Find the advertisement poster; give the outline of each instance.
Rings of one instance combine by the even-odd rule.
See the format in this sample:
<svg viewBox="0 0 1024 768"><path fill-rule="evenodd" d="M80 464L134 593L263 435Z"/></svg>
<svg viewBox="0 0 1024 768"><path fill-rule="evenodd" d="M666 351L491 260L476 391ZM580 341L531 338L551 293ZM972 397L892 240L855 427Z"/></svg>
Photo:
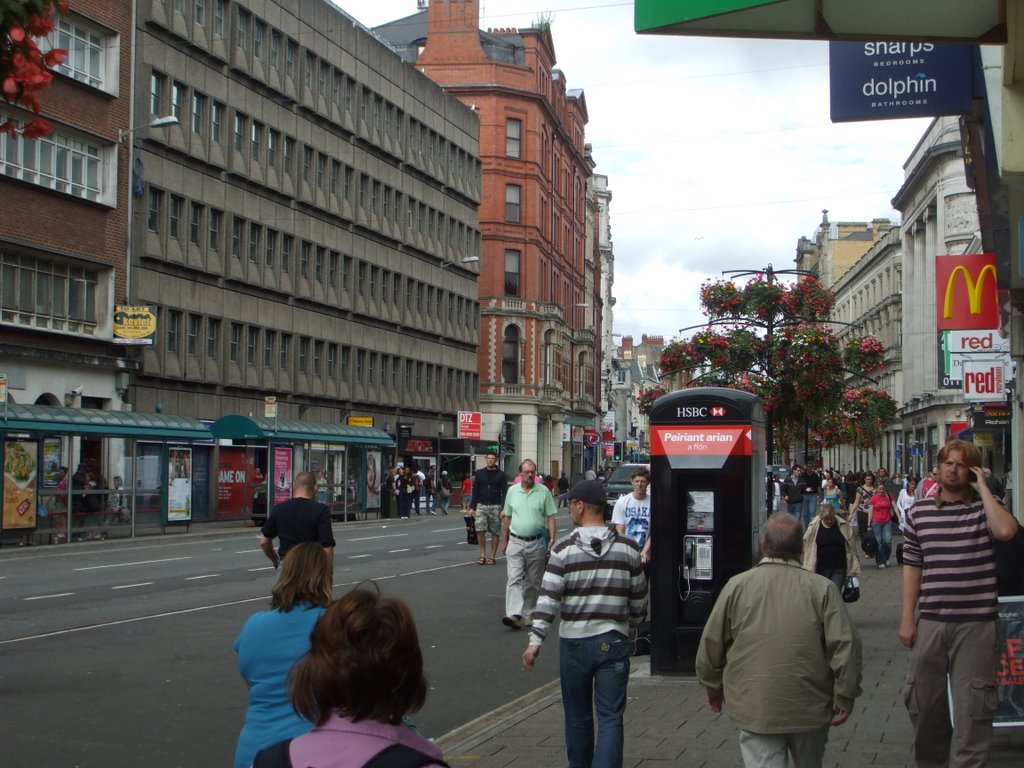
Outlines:
<svg viewBox="0 0 1024 768"><path fill-rule="evenodd" d="M274 492L273 503L277 505L288 500L292 497L292 448L279 446L273 448L273 466Z"/></svg>
<svg viewBox="0 0 1024 768"><path fill-rule="evenodd" d="M379 479L381 475L381 452L374 450L367 450L367 461L366 505L367 509L380 508L380 488Z"/></svg>
<svg viewBox="0 0 1024 768"><path fill-rule="evenodd" d="M998 618L1001 647L999 665L997 671L997 708L994 722L994 726L1024 726L1024 597L1016 597L1000 598Z"/></svg>
<svg viewBox="0 0 1024 768"><path fill-rule="evenodd" d="M3 530L36 528L36 507L37 443L28 441L4 441L3 511L2 518Z"/></svg>
<svg viewBox="0 0 1024 768"><path fill-rule="evenodd" d="M219 456L217 493L217 519L240 518L251 514L255 486L250 481L256 477L257 470L254 451L249 447L220 447Z"/></svg>
<svg viewBox="0 0 1024 768"><path fill-rule="evenodd" d="M169 463L168 482L168 522L181 521L187 522L191 520L192 490L192 449L188 447L171 446L168 450Z"/></svg>
<svg viewBox="0 0 1024 768"><path fill-rule="evenodd" d="M56 488L60 480L61 473L60 469L61 449L61 442L59 438L47 438L43 440L41 476L43 488Z"/></svg>

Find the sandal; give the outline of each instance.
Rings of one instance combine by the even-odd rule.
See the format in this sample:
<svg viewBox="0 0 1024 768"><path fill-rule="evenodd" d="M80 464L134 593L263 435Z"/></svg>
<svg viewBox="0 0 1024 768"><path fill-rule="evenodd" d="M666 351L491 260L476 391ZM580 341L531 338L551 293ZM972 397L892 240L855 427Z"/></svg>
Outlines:
<svg viewBox="0 0 1024 768"><path fill-rule="evenodd" d="M485 562L489 565L495 565L497 561L493 558L487 558Z"/></svg>
<svg viewBox="0 0 1024 768"><path fill-rule="evenodd" d="M481 556L482 557L479 557L477 561L477 565L483 566L487 563L487 559L485 557Z"/></svg>

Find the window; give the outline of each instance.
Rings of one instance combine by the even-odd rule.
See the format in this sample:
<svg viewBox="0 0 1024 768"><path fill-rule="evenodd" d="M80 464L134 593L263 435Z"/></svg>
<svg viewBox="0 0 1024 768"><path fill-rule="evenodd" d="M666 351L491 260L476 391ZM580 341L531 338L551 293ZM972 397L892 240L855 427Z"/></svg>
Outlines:
<svg viewBox="0 0 1024 768"><path fill-rule="evenodd" d="M168 352L177 353L179 349L179 340L181 316L181 312L173 310L168 312L166 327L166 347Z"/></svg>
<svg viewBox="0 0 1024 768"><path fill-rule="evenodd" d="M198 341L201 325L201 317L190 313L188 317L187 340L186 351L189 356L194 357L197 355Z"/></svg>
<svg viewBox="0 0 1024 768"><path fill-rule="evenodd" d="M319 64L317 86L317 93L320 98L326 98L326 87L327 77L329 70L329 66L327 62L321 60Z"/></svg>
<svg viewBox="0 0 1024 768"><path fill-rule="evenodd" d="M260 159L260 155L263 142L263 132L264 128L262 124L254 120L251 127L251 144L250 151L252 159L257 161Z"/></svg>
<svg viewBox="0 0 1024 768"><path fill-rule="evenodd" d="M302 278L309 278L309 263L311 258L312 244L308 241L303 241L301 245L300 254L300 265L299 273Z"/></svg>
<svg viewBox="0 0 1024 768"><path fill-rule="evenodd" d="M57 127L48 136L33 140L27 140L12 133L0 133L0 174L87 200L114 204L114 188L109 177L108 159L116 149L116 145L107 149L61 133ZM15 121L17 130L25 126L21 121ZM10 116L0 111L0 121Z"/></svg>
<svg viewBox="0 0 1024 768"><path fill-rule="evenodd" d="M308 182L310 181L310 175L313 158L313 149L307 145L304 144L302 158L302 173L301 177L303 181Z"/></svg>
<svg viewBox="0 0 1024 768"><path fill-rule="evenodd" d="M211 140L218 143L222 142L222 129L225 110L225 105L217 101L213 101L211 111Z"/></svg>
<svg viewBox="0 0 1024 768"><path fill-rule="evenodd" d="M327 156L323 153L317 153L316 178L316 187L322 190L324 188L325 174L327 162Z"/></svg>
<svg viewBox="0 0 1024 768"><path fill-rule="evenodd" d="M63 63L53 67L54 70L76 80L109 92L115 91L116 85L113 68L117 58L108 58L108 53L116 48L109 36L94 31L78 22L65 17L57 17L55 30L43 41L39 45L40 51L45 53L54 48L63 49L68 52Z"/></svg>
<svg viewBox="0 0 1024 768"><path fill-rule="evenodd" d="M304 336L299 338L298 361L297 367L300 373L306 373L307 369L309 352L310 338Z"/></svg>
<svg viewBox="0 0 1024 768"><path fill-rule="evenodd" d="M338 179L340 172L341 163L339 161L331 159L331 163L329 183L329 191L331 195L337 195Z"/></svg>
<svg viewBox="0 0 1024 768"><path fill-rule="evenodd" d="M183 210L184 200L181 196L171 195L170 199L169 218L169 237L173 239L179 239L180 227L180 222Z"/></svg>
<svg viewBox="0 0 1024 768"><path fill-rule="evenodd" d="M288 273L290 269L291 256L293 248L293 244L294 238L290 235L282 235L281 254L281 271L284 273Z"/></svg>
<svg viewBox="0 0 1024 768"><path fill-rule="evenodd" d="M320 340L315 340L313 344L313 374L319 376L322 370L322 362L324 346L324 342Z"/></svg>
<svg viewBox="0 0 1024 768"><path fill-rule="evenodd" d="M210 251L219 252L220 248L221 231L223 216L223 212L217 209L211 209L209 217L208 238L208 246Z"/></svg>
<svg viewBox="0 0 1024 768"><path fill-rule="evenodd" d="M342 284L341 286L344 291L348 291L350 286L350 276L352 269L352 257L346 255L343 260L342 279Z"/></svg>
<svg viewBox="0 0 1024 768"><path fill-rule="evenodd" d="M266 330L264 333L264 344L263 367L269 369L273 367L276 336L276 331Z"/></svg>
<svg viewBox="0 0 1024 768"><path fill-rule="evenodd" d="M201 225L203 206L193 201L190 205L189 232L189 242L194 245L200 245L201 229Z"/></svg>
<svg viewBox="0 0 1024 768"><path fill-rule="evenodd" d="M250 22L250 16L249 12L239 7L236 14L235 33L235 41L236 45L239 50L246 51L248 47L248 30Z"/></svg>
<svg viewBox="0 0 1024 768"><path fill-rule="evenodd" d="M241 113L236 113L234 124L234 149L239 152L244 151L243 148L246 131L247 117Z"/></svg>
<svg viewBox="0 0 1024 768"><path fill-rule="evenodd" d="M332 379L336 376L337 365L338 345L335 343L329 343L327 349L327 376Z"/></svg>
<svg viewBox="0 0 1024 768"><path fill-rule="evenodd" d="M513 158L521 158L521 136L522 124L521 120L510 118L506 120L506 156Z"/></svg>
<svg viewBox="0 0 1024 768"><path fill-rule="evenodd" d="M249 229L248 250L248 258L249 262L254 264L258 263L259 257L260 243L262 231L262 226L255 223L250 223Z"/></svg>
<svg viewBox="0 0 1024 768"><path fill-rule="evenodd" d="M213 0L213 32L215 36L224 38L224 30L225 0Z"/></svg>
<svg viewBox="0 0 1024 768"><path fill-rule="evenodd" d="M505 330L502 351L502 383L511 384L519 383L519 328L513 325L508 325Z"/></svg>
<svg viewBox="0 0 1024 768"><path fill-rule="evenodd" d="M289 175L293 174L295 148L296 144L295 139L285 136L284 141L283 164L283 172Z"/></svg>
<svg viewBox="0 0 1024 768"><path fill-rule="evenodd" d="M194 5L193 20L196 25L201 26L205 26L206 18L206 0L194 0Z"/></svg>
<svg viewBox="0 0 1024 768"><path fill-rule="evenodd" d="M207 359L216 359L219 357L220 319L207 319L206 350Z"/></svg>
<svg viewBox="0 0 1024 768"><path fill-rule="evenodd" d="M186 86L179 82L175 81L172 86L171 99L171 113L181 123L183 119L183 111L187 90Z"/></svg>
<svg viewBox="0 0 1024 768"><path fill-rule="evenodd" d="M279 69L280 49L281 47L282 33L274 28L271 32L270 45L270 66L275 70Z"/></svg>
<svg viewBox="0 0 1024 768"><path fill-rule="evenodd" d="M243 234L244 220L237 216L233 216L232 225L232 232L231 255L236 258L240 258Z"/></svg>
<svg viewBox="0 0 1024 768"><path fill-rule="evenodd" d="M338 251L331 250L329 254L328 267L328 282L331 287L335 287L337 282L337 276L339 265L340 255Z"/></svg>
<svg viewBox="0 0 1024 768"><path fill-rule="evenodd" d="M521 251L508 249L510 250L505 250L505 296L518 296L520 288L520 261Z"/></svg>
<svg viewBox="0 0 1024 768"><path fill-rule="evenodd" d="M259 20L255 20L253 28L253 57L259 60L263 60L264 50L264 44L267 28L265 23Z"/></svg>
<svg viewBox="0 0 1024 768"><path fill-rule="evenodd" d="M307 52L305 57L304 80L305 87L312 93L313 87L313 76L316 60L316 58L314 54Z"/></svg>
<svg viewBox="0 0 1024 768"><path fill-rule="evenodd" d="M269 228L266 233L265 244L265 263L267 267L271 268L274 266L277 243L277 231Z"/></svg>
<svg viewBox="0 0 1024 768"><path fill-rule="evenodd" d="M281 137L280 132L271 128L268 132L268 141L266 161L268 166L272 167L276 167L277 161L278 149Z"/></svg>
<svg viewBox="0 0 1024 768"><path fill-rule="evenodd" d="M192 101L192 132L201 136L204 122L206 103L206 96L194 90Z"/></svg>
<svg viewBox="0 0 1024 768"><path fill-rule="evenodd" d="M362 385L366 361L366 351L362 349L358 349L356 352L356 382Z"/></svg>
<svg viewBox="0 0 1024 768"><path fill-rule="evenodd" d="M357 294L364 297L365 294L367 267L366 262L360 260L357 265Z"/></svg>
<svg viewBox="0 0 1024 768"><path fill-rule="evenodd" d="M246 360L246 365L255 367L257 352L259 341L259 329L249 325L247 337Z"/></svg>
<svg viewBox="0 0 1024 768"><path fill-rule="evenodd" d="M9 323L17 322L41 328L94 334L97 320L96 315L98 272L29 256L19 255L0 251L0 319Z"/></svg>
<svg viewBox="0 0 1024 768"><path fill-rule="evenodd" d="M152 232L159 232L163 199L163 191L150 187L148 196L147 229Z"/></svg>
<svg viewBox="0 0 1024 768"><path fill-rule="evenodd" d="M150 111L152 115L160 117L165 114L164 100L166 91L166 76L158 72L154 71L151 75L150 98Z"/></svg>
<svg viewBox="0 0 1024 768"><path fill-rule="evenodd" d="M341 349L340 368L340 376L343 380L347 381L350 356L351 349L347 346L343 346Z"/></svg>
<svg viewBox="0 0 1024 768"><path fill-rule="evenodd" d="M323 271L327 253L327 248L318 246L316 249L314 269L314 275L317 282L323 282Z"/></svg>
<svg viewBox="0 0 1024 768"><path fill-rule="evenodd" d="M281 338L281 342L279 350L279 368L282 370L288 370L289 366L290 355L291 335L282 333Z"/></svg>
<svg viewBox="0 0 1024 768"><path fill-rule="evenodd" d="M520 209L521 187L517 185L507 184L505 188L505 221L512 223L520 223Z"/></svg>
<svg viewBox="0 0 1024 768"><path fill-rule="evenodd" d="M343 171L343 196L346 201L350 200L351 189L353 173L353 169L346 165Z"/></svg>
<svg viewBox="0 0 1024 768"><path fill-rule="evenodd" d="M295 60L298 54L298 44L291 40L288 40L286 47L286 76L291 79L294 78L295 72Z"/></svg>

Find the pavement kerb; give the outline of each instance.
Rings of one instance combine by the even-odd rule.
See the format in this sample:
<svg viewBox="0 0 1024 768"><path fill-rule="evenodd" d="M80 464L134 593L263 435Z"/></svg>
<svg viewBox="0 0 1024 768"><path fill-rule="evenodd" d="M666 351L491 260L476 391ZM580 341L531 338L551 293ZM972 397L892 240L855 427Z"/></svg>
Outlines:
<svg viewBox="0 0 1024 768"><path fill-rule="evenodd" d="M505 704L452 730L435 740L445 755L462 753L472 749L513 725L529 719L561 699L560 681L556 679L547 684Z"/></svg>

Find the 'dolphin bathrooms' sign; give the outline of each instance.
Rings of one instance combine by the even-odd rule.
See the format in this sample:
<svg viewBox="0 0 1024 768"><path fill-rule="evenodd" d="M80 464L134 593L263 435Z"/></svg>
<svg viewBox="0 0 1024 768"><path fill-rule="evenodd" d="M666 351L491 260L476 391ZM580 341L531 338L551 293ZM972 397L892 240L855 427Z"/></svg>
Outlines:
<svg viewBox="0 0 1024 768"><path fill-rule="evenodd" d="M829 44L830 58L831 120L837 122L959 114L971 111L971 47L959 45L878 41L874 42L833 42Z"/></svg>

